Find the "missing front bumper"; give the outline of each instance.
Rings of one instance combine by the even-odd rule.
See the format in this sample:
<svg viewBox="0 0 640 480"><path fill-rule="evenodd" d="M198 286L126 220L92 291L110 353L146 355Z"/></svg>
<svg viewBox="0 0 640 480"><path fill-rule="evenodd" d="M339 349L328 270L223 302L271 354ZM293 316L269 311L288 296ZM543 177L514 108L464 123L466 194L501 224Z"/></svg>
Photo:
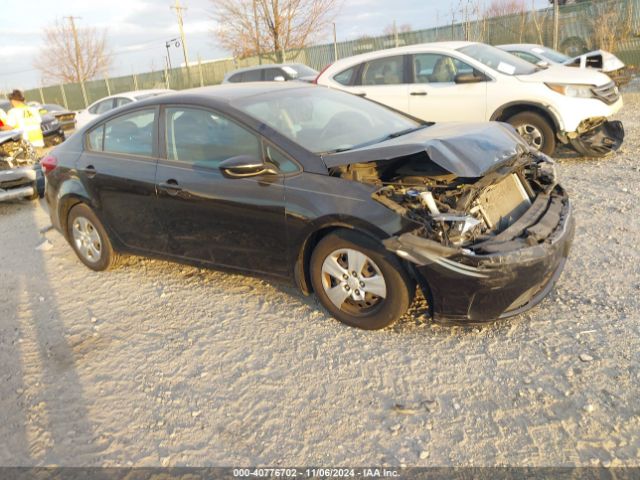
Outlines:
<svg viewBox="0 0 640 480"><path fill-rule="evenodd" d="M522 238L504 239L487 247L486 253L474 253L468 250L451 249L409 233L383 241L387 248L412 263L427 296L434 320L445 323L479 323L491 321L523 312L540 302L549 292L562 272L573 238L575 228L569 201L565 192L557 186L541 212L534 217L526 214L522 218L528 225L512 227L523 232ZM538 206L534 203L531 212Z"/></svg>
<svg viewBox="0 0 640 480"><path fill-rule="evenodd" d="M583 122L577 132L577 135L569 140L573 148L582 155L588 157L602 157L610 154L618 150L621 146L623 142L625 134L622 122L618 121L609 121L603 120L596 122L591 122L587 121Z"/></svg>

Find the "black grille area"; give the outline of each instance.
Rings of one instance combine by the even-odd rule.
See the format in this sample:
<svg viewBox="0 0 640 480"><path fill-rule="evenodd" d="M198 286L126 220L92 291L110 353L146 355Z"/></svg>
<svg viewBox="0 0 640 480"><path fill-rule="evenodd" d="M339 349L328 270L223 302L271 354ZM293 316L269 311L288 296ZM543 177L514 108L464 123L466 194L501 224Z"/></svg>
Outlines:
<svg viewBox="0 0 640 480"><path fill-rule="evenodd" d="M618 89L614 82L610 82L602 86L593 88L592 91L596 97L608 104L612 104L616 102L620 98L620 94Z"/></svg>

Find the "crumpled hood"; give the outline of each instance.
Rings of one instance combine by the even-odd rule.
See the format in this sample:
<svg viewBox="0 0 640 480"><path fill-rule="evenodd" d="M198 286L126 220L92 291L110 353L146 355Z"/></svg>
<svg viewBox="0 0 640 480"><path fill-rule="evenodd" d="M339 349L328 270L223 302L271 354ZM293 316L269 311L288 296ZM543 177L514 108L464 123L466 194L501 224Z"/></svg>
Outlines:
<svg viewBox="0 0 640 480"><path fill-rule="evenodd" d="M606 75L594 69L585 69L553 64L546 69L542 69L534 73L526 75L517 75L516 78L522 82L533 83L540 83L579 84L601 86L610 83L611 79Z"/></svg>
<svg viewBox="0 0 640 480"><path fill-rule="evenodd" d="M20 130L9 130L5 131L0 131L0 144L1 144L11 139L15 140L19 140L22 135L22 131Z"/></svg>
<svg viewBox="0 0 640 480"><path fill-rule="evenodd" d="M493 170L509 162L519 155L531 149L509 124L497 122L467 123L457 122L448 122L436 124L396 138L372 145L348 151L324 156L325 165L329 168L357 163L391 160L425 151L434 163L459 177L481 177Z"/></svg>

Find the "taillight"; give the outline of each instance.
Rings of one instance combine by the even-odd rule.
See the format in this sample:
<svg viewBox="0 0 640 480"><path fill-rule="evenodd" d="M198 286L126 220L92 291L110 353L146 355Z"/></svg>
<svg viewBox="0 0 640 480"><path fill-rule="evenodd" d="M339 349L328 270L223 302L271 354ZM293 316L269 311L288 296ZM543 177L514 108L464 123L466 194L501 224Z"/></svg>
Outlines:
<svg viewBox="0 0 640 480"><path fill-rule="evenodd" d="M317 77L313 80L312 84L317 84L318 82L318 80L326 70L332 66L332 64L328 64L321 70Z"/></svg>
<svg viewBox="0 0 640 480"><path fill-rule="evenodd" d="M58 165L58 161L56 157L52 155L46 155L40 162L41 167L45 174L47 174L54 170L57 166Z"/></svg>

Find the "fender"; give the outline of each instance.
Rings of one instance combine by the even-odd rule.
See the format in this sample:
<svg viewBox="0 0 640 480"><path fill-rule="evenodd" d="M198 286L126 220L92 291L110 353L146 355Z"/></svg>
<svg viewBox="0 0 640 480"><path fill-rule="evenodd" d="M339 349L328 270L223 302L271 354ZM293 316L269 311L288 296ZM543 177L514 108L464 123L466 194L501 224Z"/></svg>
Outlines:
<svg viewBox="0 0 640 480"><path fill-rule="evenodd" d="M55 228L59 231L66 237L66 232L67 228L66 221L69 210L75 205L82 202L92 205L89 195L84 186L79 179L72 177L63 182L57 192L55 203L57 206L57 210L51 210L52 222ZM48 201L50 207L52 202Z"/></svg>
<svg viewBox="0 0 640 480"><path fill-rule="evenodd" d="M315 245L320 239L333 230L342 228L356 231L380 242L384 239L390 236L378 227L359 218L342 215L333 215L331 216L319 218L309 223L300 236L292 241L291 254L295 255L294 274L295 283L305 295L309 295L312 291L310 278L309 265L311 254Z"/></svg>
<svg viewBox="0 0 640 480"><path fill-rule="evenodd" d="M557 133L564 132L564 127L560 118L560 117L551 106L532 101L514 101L505 104L496 109L490 117L489 120L494 121L501 117L504 112L509 109L515 107L532 107L543 111L553 121L554 127Z"/></svg>

